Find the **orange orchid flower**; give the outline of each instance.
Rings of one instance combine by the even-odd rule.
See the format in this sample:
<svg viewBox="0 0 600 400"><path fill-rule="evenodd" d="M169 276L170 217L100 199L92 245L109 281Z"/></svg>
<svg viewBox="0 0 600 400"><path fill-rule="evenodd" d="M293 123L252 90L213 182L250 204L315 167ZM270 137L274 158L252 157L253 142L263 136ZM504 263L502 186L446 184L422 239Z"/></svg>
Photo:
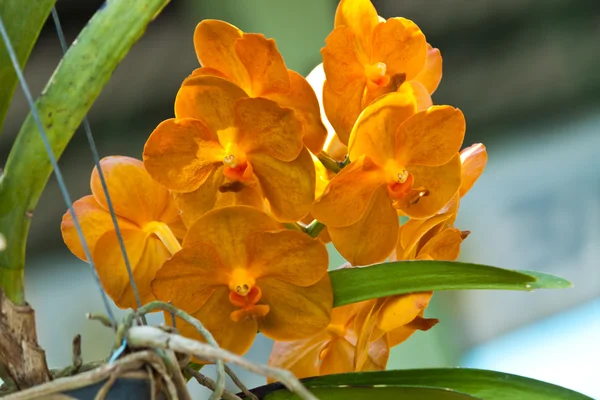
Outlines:
<svg viewBox="0 0 600 400"><path fill-rule="evenodd" d="M150 284L156 272L169 257L181 248L176 237L183 237L185 231L178 212L168 191L151 179L140 160L121 156L113 156L102 159L100 163L114 208L142 303L146 303L155 300L150 288ZM124 260L97 170L93 170L91 178L91 194L74 202L73 206L83 231L104 290L120 308L137 308ZM82 245L75 229L71 213L67 212L63 217L61 227L63 240L73 254L86 262Z"/></svg>
<svg viewBox="0 0 600 400"><path fill-rule="evenodd" d="M331 285L327 271L328 255L324 244L299 231L287 230L263 212L247 206L233 206L212 210L201 217L190 227L183 241L183 249L166 262L158 272L152 286L154 293L159 300L168 301L199 319L213 335L221 347L240 354L245 353L251 345L258 330L271 339L283 341L301 339L314 335L326 327L330 320L333 297ZM201 339L194 328L178 320L178 327L183 335Z"/></svg>
<svg viewBox="0 0 600 400"><path fill-rule="evenodd" d="M428 292L377 299L347 305L333 309L331 323L323 331L309 338L290 342L276 342L269 359L269 365L287 369L300 378L322 375L361 371L384 370L388 360L390 348L395 346L406 340L417 330L429 330L438 320L422 318L424 310L428 304L432 292Z"/></svg>
<svg viewBox="0 0 600 400"><path fill-rule="evenodd" d="M192 76L184 81L177 95L175 103L175 118L164 121L157 127L146 142L143 155L144 163L151 176L162 185L176 193L175 199L186 225L190 225L203 214L215 207L240 204L264 209L266 198L271 214L280 221L297 221L309 213L315 192L315 172L310 153L304 146L302 140L302 126L291 109L280 107L276 102L263 98L250 98L235 84L225 79L213 76Z"/></svg>
<svg viewBox="0 0 600 400"><path fill-rule="evenodd" d="M459 201L472 187L483 171L487 162L487 153L484 145L479 143L464 149L460 152L461 166L461 186L459 191L440 213L424 220L409 220L400 227L394 258L400 260L423 259L446 260L452 261L458 258L462 241L468 236L469 232L460 230L453 227L459 207Z"/></svg>
<svg viewBox="0 0 600 400"><path fill-rule="evenodd" d="M356 316L356 324L361 326L356 347L355 365L360 368L366 361L366 350L370 344L385 336L391 348L405 341L418 330L427 331L438 323L438 319L423 318L424 311L428 306L433 292L424 292L391 296L365 302L366 304Z"/></svg>
<svg viewBox="0 0 600 400"><path fill-rule="evenodd" d="M378 340L369 343L366 347L364 361L359 369L355 364L355 360L357 341L357 331L361 331L361 326L355 326L355 318L361 309L367 306L371 306L373 302L362 302L334 308L331 317L331 323L323 330L315 335L305 339L288 342L276 342L271 353L268 364L272 366L287 369L299 378L357 371L384 370L388 360L390 347L386 336L382 336Z"/></svg>
<svg viewBox="0 0 600 400"><path fill-rule="evenodd" d="M287 68L277 48L274 40L265 38L263 34L245 33L236 27L223 21L213 20L204 20L197 25L194 36L194 44L197 56L202 68L195 71L194 75L214 75L229 79L241 88L251 97L263 97L275 101L282 107L293 109L302 126L304 143L309 150L316 154L321 151L327 132L321 120L319 105L313 89L301 75Z"/></svg>
<svg viewBox="0 0 600 400"><path fill-rule="evenodd" d="M323 88L323 104L327 117L342 143L347 145L352 128L361 111L375 99L381 95L399 90L412 95L417 101L420 110L431 106L431 95L436 89L442 77L442 60L439 50L433 48L428 44L424 35L415 23L405 18L391 18L386 21L380 18L370 0L340 0L335 17L335 27L326 40L326 46L322 49L323 63L326 79Z"/></svg>
<svg viewBox="0 0 600 400"><path fill-rule="evenodd" d="M324 193L312 206L312 215L327 226L332 241L340 253L353 265L366 265L385 260L392 252L397 242L398 224L397 210L412 218L427 218L441 210L459 190L461 178L461 165L458 151L463 141L465 130L465 120L461 111L449 106L434 106L424 111L416 112L414 99L401 93L390 93L379 98L364 110L353 129L349 145L349 155L352 162L333 178Z"/></svg>

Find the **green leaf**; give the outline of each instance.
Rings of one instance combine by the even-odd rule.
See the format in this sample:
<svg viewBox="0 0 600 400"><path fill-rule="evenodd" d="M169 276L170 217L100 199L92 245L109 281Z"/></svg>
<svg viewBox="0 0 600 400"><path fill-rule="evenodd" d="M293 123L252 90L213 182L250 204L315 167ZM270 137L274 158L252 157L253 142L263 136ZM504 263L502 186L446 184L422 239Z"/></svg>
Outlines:
<svg viewBox="0 0 600 400"><path fill-rule="evenodd" d="M370 387L323 387L311 388L310 390L318 399L325 400L389 400L475 400L479 398L448 389L440 388L418 387L405 386L401 387L387 386L389 387ZM270 400L298 400L298 396L286 390L279 390L259 397L259 399ZM238 394L242 399L246 399L243 394Z"/></svg>
<svg viewBox="0 0 600 400"><path fill-rule="evenodd" d="M379 264L363 268L347 268L330 271L330 275L334 293L334 307L370 299L401 294L426 291L488 289L513 290L553 289L572 287L571 283L565 279L552 275L539 272L509 270L483 265L449 261L399 261Z"/></svg>
<svg viewBox="0 0 600 400"><path fill-rule="evenodd" d="M142 35L147 25L167 4L169 0L109 0L105 6L97 12L78 36L75 45L71 46L36 102L36 106L56 157L60 157L71 138L114 70L132 46ZM51 173L52 169L36 125L30 113L22 126L5 165L5 171L0 181L0 231L6 239L7 247L0 255L0 286L12 302L19 304L25 303L23 288L23 274L25 258L25 244L30 223L30 218Z"/></svg>
<svg viewBox="0 0 600 400"><path fill-rule="evenodd" d="M14 0L0 0L0 16L10 39L20 65L23 70L40 32L54 5L56 0L38 0L34 1ZM18 80L4 43L0 39L0 89L0 132L1 132L4 120L17 84Z"/></svg>
<svg viewBox="0 0 600 400"><path fill-rule="evenodd" d="M348 399L355 398L352 390L368 388L396 387L415 387L437 389L448 389L460 394L488 400L594 400L589 397L559 386L532 379L505 373L493 371L462 368L441 368L437 369L419 369L350 373L303 379L303 384L313 393L327 389L332 393L345 388ZM295 397L276 397L274 393L289 393L278 383L255 388L251 391L262 399L290 399ZM379 394L373 391L371 400L375 399L380 400ZM324 397L318 396L322 399L335 399L344 397ZM436 399L444 397L431 397Z"/></svg>

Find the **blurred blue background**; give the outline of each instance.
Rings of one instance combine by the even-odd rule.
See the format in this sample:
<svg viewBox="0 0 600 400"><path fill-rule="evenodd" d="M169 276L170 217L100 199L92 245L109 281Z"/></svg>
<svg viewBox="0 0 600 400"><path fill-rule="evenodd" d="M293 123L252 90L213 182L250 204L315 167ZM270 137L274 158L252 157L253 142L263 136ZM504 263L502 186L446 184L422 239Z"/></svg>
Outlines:
<svg viewBox="0 0 600 400"><path fill-rule="evenodd" d="M473 232L463 246L461 260L510 268L540 270L561 275L573 281L576 289L529 293L480 291L436 294L426 315L442 320L432 331L417 334L393 350L388 368L463 366L500 370L548 381L600 398L597 375L600 370L600 78L600 4L597 0L559 1L490 0L464 1L377 0L373 2L383 17L401 16L414 20L444 57L444 77L433 102L461 107L467 118L466 144L485 142L490 158L486 172L462 202L457 227ZM180 83L197 65L191 37L196 24L203 18L225 19L244 30L275 38L288 66L305 75L320 62L319 51L332 27L336 2L323 0L221 0L217 1L173 0L126 57L90 112L90 120L101 156L117 154L140 157L145 139L159 122L172 116L173 101ZM102 306L88 269L68 252L60 238L59 222L65 208L55 181L51 180L36 210L30 234L26 277L27 297L37 311L40 342L46 350L51 368L69 364L71 340L75 333L82 333L84 357L88 362L106 356L113 338L107 329L84 319L85 312L102 312ZM52 24L47 24L24 72L34 93L40 92L62 55ZM89 193L89 175L94 165L82 131L69 146L60 162L74 199ZM103 1L58 0L57 5L68 40L72 40ZM17 91L0 139L0 168L4 161L20 125L28 111L22 94ZM268 358L271 342L260 337L248 356L264 363ZM243 375L249 386L264 384L263 378ZM207 394L202 388L193 388L199 399Z"/></svg>

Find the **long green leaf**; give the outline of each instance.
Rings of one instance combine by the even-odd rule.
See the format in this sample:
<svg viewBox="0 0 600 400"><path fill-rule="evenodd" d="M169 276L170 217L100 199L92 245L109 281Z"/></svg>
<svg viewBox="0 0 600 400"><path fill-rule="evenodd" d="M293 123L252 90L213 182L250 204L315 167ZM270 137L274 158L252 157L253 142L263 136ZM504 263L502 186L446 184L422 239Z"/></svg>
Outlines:
<svg viewBox="0 0 600 400"><path fill-rule="evenodd" d="M409 386L399 387L387 386L389 387L318 387L309 389L318 398L322 400L410 400L483 400L483 399L449 389L424 387L413 387ZM285 390L279 390L259 397L259 399L270 400L299 400L298 396ZM244 399L243 394L240 396Z"/></svg>
<svg viewBox="0 0 600 400"><path fill-rule="evenodd" d="M515 375L493 371L462 368L441 368L437 369L421 369L352 373L309 378L302 380L305 386L313 392L327 388L331 392L344 389L350 398L355 398L351 389L356 388L383 387L416 387L446 389L487 400L592 400L590 397L556 385ZM288 393L279 383L256 388L251 391L262 399L281 399L294 397L275 397L275 393ZM341 398L343 397L319 397L324 400Z"/></svg>
<svg viewBox="0 0 600 400"><path fill-rule="evenodd" d="M340 306L369 299L401 294L425 291L488 289L513 290L552 289L571 287L571 283L565 279L552 275L539 272L509 270L483 265L446 261L399 261L374 265L363 268L347 268L335 270L330 272L334 293L334 306Z"/></svg>
<svg viewBox="0 0 600 400"><path fill-rule="evenodd" d="M56 0L0 0L0 15L17 56L20 66L24 68L35 43L44 24L54 5ZM1 133L4 120L17 84L17 78L4 43L0 39L0 131Z"/></svg>
<svg viewBox="0 0 600 400"><path fill-rule="evenodd" d="M56 157L60 156L85 115L119 63L144 31L147 25L166 4L169 0L109 0L105 7L98 11L77 38L77 44L70 47L36 104ZM24 304L23 285L23 274L25 258L25 244L32 213L51 173L52 169L37 128L30 113L22 126L5 166L5 171L0 181L0 232L6 237L7 249L0 253L0 285L12 302Z"/></svg>

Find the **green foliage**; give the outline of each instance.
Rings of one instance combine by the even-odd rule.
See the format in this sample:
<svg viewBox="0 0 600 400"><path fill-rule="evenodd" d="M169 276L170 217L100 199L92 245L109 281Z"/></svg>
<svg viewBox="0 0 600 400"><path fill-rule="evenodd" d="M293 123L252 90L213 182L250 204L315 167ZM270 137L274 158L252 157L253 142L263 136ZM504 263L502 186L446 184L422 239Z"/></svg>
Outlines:
<svg viewBox="0 0 600 400"><path fill-rule="evenodd" d="M24 68L35 43L44 24L54 5L56 0L38 0L34 1L14 0L0 0L0 15L18 59L20 66ZM0 129L1 132L4 120L17 84L17 77L3 41L0 40Z"/></svg>
<svg viewBox="0 0 600 400"><path fill-rule="evenodd" d="M409 386L397 387L390 386L386 387L350 387L326 387L310 388L311 392L321 400L345 400L349 399L358 400L421 400L473 400L479 398L455 391L441 388L411 387ZM284 390L280 390L259 398L267 400L295 400L300 397Z"/></svg>
<svg viewBox="0 0 600 400"><path fill-rule="evenodd" d="M304 385L322 400L350 399L402 399L406 398L421 399L467 399L477 398L489 400L593 400L586 396L559 386L524 377L500 372L463 368L441 368L437 369L420 369L351 373L303 379ZM277 383L260 387L252 391L261 399L270 400L297 399ZM413 397L403 395L410 393Z"/></svg>
<svg viewBox="0 0 600 400"><path fill-rule="evenodd" d="M340 306L369 299L408 293L438 290L467 290L478 289L523 290L567 288L571 286L570 282L562 278L552 275L539 272L525 271L517 271L482 265L448 261L415 261L401 261L385 263L370 266L366 268L348 268L329 271L334 291L334 306Z"/></svg>
<svg viewBox="0 0 600 400"><path fill-rule="evenodd" d="M147 25L165 6L168 0L113 0L95 14L77 38L77 44L70 48L36 102L36 106L56 157L60 156L87 112L119 63L125 56L131 47L141 36ZM5 171L0 182L0 231L6 237L7 247L0 255L0 284L9 299L18 304L24 304L23 273L25 258L25 247L31 214L35 208L52 170L36 125L30 112L22 126L5 166Z"/></svg>

